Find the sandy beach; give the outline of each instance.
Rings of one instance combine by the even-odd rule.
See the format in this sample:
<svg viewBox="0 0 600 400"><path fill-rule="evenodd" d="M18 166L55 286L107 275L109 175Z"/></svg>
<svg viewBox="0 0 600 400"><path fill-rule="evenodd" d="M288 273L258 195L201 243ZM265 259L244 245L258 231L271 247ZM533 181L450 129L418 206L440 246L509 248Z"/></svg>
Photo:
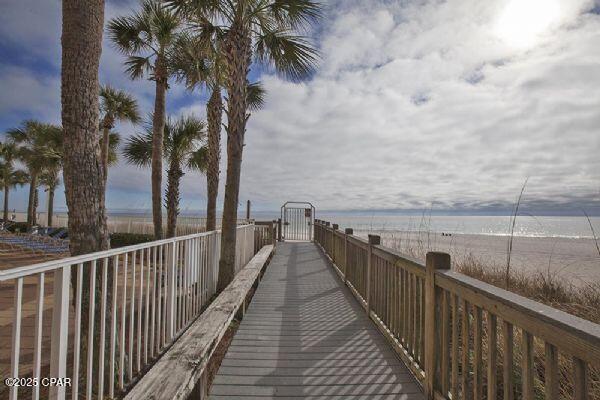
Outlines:
<svg viewBox="0 0 600 400"><path fill-rule="evenodd" d="M600 283L600 256L592 239L581 239L554 237L514 237L513 242L513 248L511 258L511 268L515 271L531 273L552 271L569 280L574 284L580 286L590 283ZM506 265L508 236L457 234L443 237L441 233L387 231L375 232L381 236L383 245L405 252L409 249L413 249L419 254L423 254L427 251L443 251L460 260L470 256L474 257L485 265L502 267ZM366 237L369 232L356 230L355 234Z"/></svg>

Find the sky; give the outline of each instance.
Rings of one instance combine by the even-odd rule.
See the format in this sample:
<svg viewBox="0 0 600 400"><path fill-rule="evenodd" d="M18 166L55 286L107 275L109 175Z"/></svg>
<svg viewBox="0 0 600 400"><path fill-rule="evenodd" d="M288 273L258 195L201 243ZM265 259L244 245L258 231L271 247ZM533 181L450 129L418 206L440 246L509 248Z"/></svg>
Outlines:
<svg viewBox="0 0 600 400"><path fill-rule="evenodd" d="M313 77L298 83L289 82L268 69L253 66L252 76L262 81L267 90L266 106L249 118L244 151L240 204L251 198L256 210L276 210L285 200L306 200L326 210L392 210L509 211L527 178L524 204L554 213L573 213L580 209L600 210L600 0L332 0L325 2L323 20L307 32L322 56ZM26 118L60 124L60 0L0 0L0 132L19 125ZM128 165L122 160L109 171L107 203L110 210L150 210L150 171ZM124 73L123 56L110 44L105 35L100 71L101 82L126 90L136 97L145 116L153 109L153 82L146 80L131 81ZM169 115L193 114L205 118L205 93L187 92L183 86L171 81L167 108ZM181 211L205 209L205 177L189 171L183 179ZM106 1L106 19L130 13L137 1ZM26 208L26 187L13 192L9 207L19 210ZM121 123L116 129L125 139L143 128ZM65 209L63 187L57 193L56 208ZM223 191L225 165L223 156L220 196ZM39 211L45 207L43 189Z"/></svg>

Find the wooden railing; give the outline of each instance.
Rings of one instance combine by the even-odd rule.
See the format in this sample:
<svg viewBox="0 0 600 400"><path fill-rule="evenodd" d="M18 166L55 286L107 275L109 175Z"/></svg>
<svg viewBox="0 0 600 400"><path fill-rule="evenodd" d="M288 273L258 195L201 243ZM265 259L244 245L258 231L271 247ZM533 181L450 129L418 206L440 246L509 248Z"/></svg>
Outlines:
<svg viewBox="0 0 600 400"><path fill-rule="evenodd" d="M128 388L178 337L198 316L214 296L217 282L221 235L219 230L125 247L23 267L0 271L0 282L3 295L8 297L11 289L14 307L2 311L12 317L12 338L9 342L2 338L2 351L10 354L10 363L0 362L3 378L22 378L3 386L0 397L5 398L6 390L10 399L17 399L20 393L33 398L65 399L69 391L72 399L111 398ZM236 272L241 270L255 254L254 241L254 224L237 227L236 256ZM69 379L61 385L45 386L42 380L48 377ZM41 394L40 389L50 392ZM9 354L3 354L3 361Z"/></svg>
<svg viewBox="0 0 600 400"><path fill-rule="evenodd" d="M363 307L422 385L428 399L548 399L572 398L578 400L591 399L591 385L600 385L600 325L596 324L452 271L450 256L444 253L428 252L425 264L381 245L379 236L372 235L366 240L353 236L351 228L341 231L337 225L318 220L315 224L315 240L331 259L334 267Z"/></svg>

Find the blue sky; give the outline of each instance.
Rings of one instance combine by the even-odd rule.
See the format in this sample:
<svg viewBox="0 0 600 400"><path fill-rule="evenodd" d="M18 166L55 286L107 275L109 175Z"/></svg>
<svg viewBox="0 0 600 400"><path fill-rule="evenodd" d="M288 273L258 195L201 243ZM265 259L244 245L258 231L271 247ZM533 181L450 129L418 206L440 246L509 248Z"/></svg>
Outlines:
<svg viewBox="0 0 600 400"><path fill-rule="evenodd" d="M449 209L505 209L515 200L525 179L529 177L525 201L554 211L597 207L600 200L600 95L600 51L600 2L592 0L472 0L368 1L327 1L323 21L314 31L315 43L323 53L319 69L311 80L292 84L268 72L254 69L253 78L262 79L268 91L266 107L252 116L248 126L240 200L253 199L257 209L270 210L289 199L308 199L323 209ZM23 119L30 118L60 123L60 1L4 0L0 26L0 132L18 125ZM111 209L148 209L150 205L149 172L121 163L110 170L107 203ZM123 58L105 39L100 72L101 81L134 93L145 115L153 108L153 82L129 80L123 72ZM172 116L192 113L204 118L204 95L190 92L172 82L168 95L168 111ZM182 211L205 208L205 179L197 173L184 176ZM138 4L134 1L108 1L105 20L128 12ZM26 188L13 192L10 208L23 209L26 205ZM125 138L141 129L127 124L116 127ZM57 208L65 208L62 187L57 195ZM42 195L40 209L46 204Z"/></svg>

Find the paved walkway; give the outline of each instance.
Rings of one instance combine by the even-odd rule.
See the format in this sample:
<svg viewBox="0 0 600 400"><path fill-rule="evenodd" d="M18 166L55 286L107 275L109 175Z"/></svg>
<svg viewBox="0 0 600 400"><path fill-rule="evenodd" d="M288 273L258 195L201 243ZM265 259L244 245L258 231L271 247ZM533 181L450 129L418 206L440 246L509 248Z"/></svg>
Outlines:
<svg viewBox="0 0 600 400"><path fill-rule="evenodd" d="M393 399L420 400L424 398L413 378L345 286L313 243L284 243L277 245L277 251L265 274L216 376L211 391L211 399L323 399Z"/></svg>

